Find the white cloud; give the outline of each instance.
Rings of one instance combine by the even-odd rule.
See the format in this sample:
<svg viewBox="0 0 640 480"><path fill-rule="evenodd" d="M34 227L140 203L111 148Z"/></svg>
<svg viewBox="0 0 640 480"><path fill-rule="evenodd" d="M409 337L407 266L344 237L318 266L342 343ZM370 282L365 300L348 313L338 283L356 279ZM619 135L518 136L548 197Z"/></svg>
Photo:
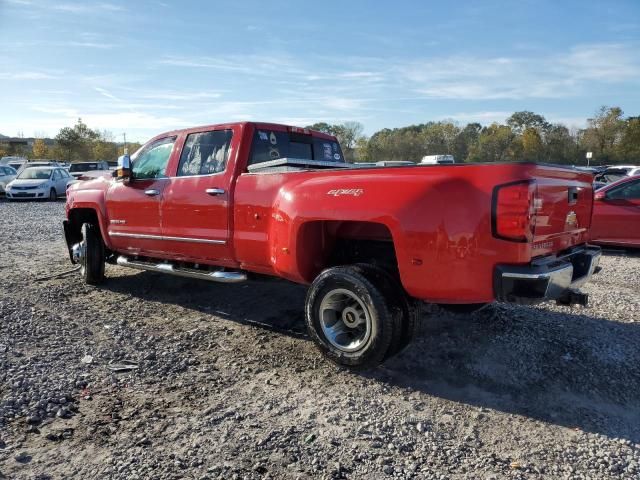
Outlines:
<svg viewBox="0 0 640 480"><path fill-rule="evenodd" d="M101 11L118 12L126 10L122 5L105 2L83 2L81 3L62 3L51 6L52 9L69 13L80 14Z"/></svg>
<svg viewBox="0 0 640 480"><path fill-rule="evenodd" d="M140 95L140 98L151 99L177 101L197 101L205 99L215 99L220 98L223 94L216 92L172 92L168 91L166 92L147 93Z"/></svg>
<svg viewBox="0 0 640 480"><path fill-rule="evenodd" d="M0 72L0 79L7 80L47 80L57 78L53 75L41 72L22 72L6 73Z"/></svg>
<svg viewBox="0 0 640 480"><path fill-rule="evenodd" d="M430 98L481 100L542 98L564 98L582 94L589 82L620 83L640 77L640 54L635 47L617 44L579 45L564 53L546 56L481 58L475 57L453 57L411 62L395 66L408 87Z"/></svg>
<svg viewBox="0 0 640 480"><path fill-rule="evenodd" d="M93 89L101 95L109 99L120 102L122 101L117 97L112 94L107 90L103 88L99 87L93 87L95 88Z"/></svg>

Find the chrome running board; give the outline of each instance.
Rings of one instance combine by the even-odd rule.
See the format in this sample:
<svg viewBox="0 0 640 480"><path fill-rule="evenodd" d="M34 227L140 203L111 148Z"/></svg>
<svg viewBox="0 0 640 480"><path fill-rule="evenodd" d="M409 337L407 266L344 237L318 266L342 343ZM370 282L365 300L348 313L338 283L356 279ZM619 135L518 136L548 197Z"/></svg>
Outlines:
<svg viewBox="0 0 640 480"><path fill-rule="evenodd" d="M192 268L177 267L170 263L165 262L159 263L130 259L125 256L119 255L115 264L122 266L137 269L165 273L188 278L200 279L210 281L224 283L239 283L247 280L247 273L239 271L205 271Z"/></svg>

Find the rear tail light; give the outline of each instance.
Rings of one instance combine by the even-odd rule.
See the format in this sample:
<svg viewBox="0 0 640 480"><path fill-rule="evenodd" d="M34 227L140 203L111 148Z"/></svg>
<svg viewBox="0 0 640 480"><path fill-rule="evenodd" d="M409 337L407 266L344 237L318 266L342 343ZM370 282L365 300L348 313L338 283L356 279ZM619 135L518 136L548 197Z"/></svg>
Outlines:
<svg viewBox="0 0 640 480"><path fill-rule="evenodd" d="M493 192L492 207L492 229L494 237L517 242L528 242L533 240L536 218L536 199L537 187L535 181L523 181L496 187Z"/></svg>

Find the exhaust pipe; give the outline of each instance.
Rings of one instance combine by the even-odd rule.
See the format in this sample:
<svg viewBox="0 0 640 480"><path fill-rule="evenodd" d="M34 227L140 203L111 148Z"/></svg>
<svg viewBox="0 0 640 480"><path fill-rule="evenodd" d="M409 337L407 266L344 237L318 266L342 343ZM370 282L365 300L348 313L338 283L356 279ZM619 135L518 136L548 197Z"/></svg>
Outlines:
<svg viewBox="0 0 640 480"><path fill-rule="evenodd" d="M137 260L133 260L121 255L117 257L116 264L118 265L131 268L170 274L183 277L198 279L222 283L239 283L247 280L247 273L239 271L202 271L197 269L177 267L170 263L156 263Z"/></svg>

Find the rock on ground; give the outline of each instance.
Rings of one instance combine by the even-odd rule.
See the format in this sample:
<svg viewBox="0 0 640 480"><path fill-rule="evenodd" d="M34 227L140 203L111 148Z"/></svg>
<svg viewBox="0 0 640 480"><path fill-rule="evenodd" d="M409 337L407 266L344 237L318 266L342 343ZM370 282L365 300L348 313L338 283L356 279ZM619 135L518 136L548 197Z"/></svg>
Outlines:
<svg viewBox="0 0 640 480"><path fill-rule="evenodd" d="M36 282L35 278L70 269L62 235L63 203L0 204L0 479L120 478L124 479L383 478L572 478L577 479L640 478L640 255L613 253L602 258L603 271L585 289L591 296L591 308L568 308L547 304L535 307L494 305L472 316L458 316L425 305L417 338L406 351L371 373L355 374L327 363L307 338L303 326L304 287L277 280L254 281L243 285L218 285L107 266L108 283L98 288L84 286L76 274ZM108 367L125 362L130 367L115 373Z"/></svg>

